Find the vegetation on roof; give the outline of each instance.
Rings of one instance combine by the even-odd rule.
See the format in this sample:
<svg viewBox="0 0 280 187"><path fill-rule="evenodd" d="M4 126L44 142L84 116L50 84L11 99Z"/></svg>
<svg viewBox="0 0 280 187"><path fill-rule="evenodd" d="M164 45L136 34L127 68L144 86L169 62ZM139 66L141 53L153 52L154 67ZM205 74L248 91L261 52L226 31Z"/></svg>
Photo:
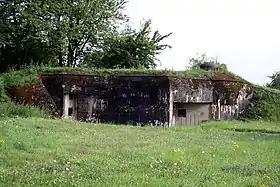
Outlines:
<svg viewBox="0 0 280 187"><path fill-rule="evenodd" d="M208 78L215 77L215 79L223 80L226 76L228 81L230 79L238 81L246 81L238 76L232 73L227 71L216 73L213 71L208 71L200 69L190 69L178 71L170 70L133 69L102 69L78 67L74 68L70 67L62 67L40 66L29 66L20 70L9 70L8 72L0 74L3 81L4 87L8 87L18 85L37 80L39 77L39 73L74 73L89 74L101 76L120 75L130 75L153 76L172 76L195 77L203 77Z"/></svg>
<svg viewBox="0 0 280 187"><path fill-rule="evenodd" d="M23 84L27 82L30 82L38 79L38 73L43 72L51 73L55 73L68 72L68 73L75 72L90 74L95 75L129 75L133 74L144 75L152 75L187 76L198 76L202 77L209 76L214 72L209 72L202 70L188 71L190 70L182 71L159 70L132 69L105 69L85 68L79 67L75 68L67 67L60 67L38 66L31 66L17 71L12 70L7 72L0 75L2 78L4 82L4 86L7 87Z"/></svg>

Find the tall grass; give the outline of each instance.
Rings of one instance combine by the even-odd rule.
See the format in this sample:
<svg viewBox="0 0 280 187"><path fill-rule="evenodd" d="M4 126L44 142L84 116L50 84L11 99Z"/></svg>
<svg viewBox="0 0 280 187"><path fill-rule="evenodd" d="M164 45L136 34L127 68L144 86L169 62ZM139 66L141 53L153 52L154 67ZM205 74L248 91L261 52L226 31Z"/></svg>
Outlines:
<svg viewBox="0 0 280 187"><path fill-rule="evenodd" d="M6 90L4 85L4 81L2 77L0 75L0 104L3 103L10 102L10 98L6 95Z"/></svg>
<svg viewBox="0 0 280 187"><path fill-rule="evenodd" d="M49 116L49 114L44 110L36 108L36 107L24 105L22 104L16 104L12 102L8 102L10 103L4 103L0 104L0 118L7 117L21 117L25 118L34 117L38 117L45 118Z"/></svg>

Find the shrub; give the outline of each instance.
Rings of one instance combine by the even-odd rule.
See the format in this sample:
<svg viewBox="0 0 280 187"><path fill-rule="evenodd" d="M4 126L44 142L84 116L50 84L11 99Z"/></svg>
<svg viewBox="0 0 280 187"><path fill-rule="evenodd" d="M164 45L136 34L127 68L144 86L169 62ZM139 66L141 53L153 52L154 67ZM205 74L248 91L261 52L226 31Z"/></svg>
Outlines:
<svg viewBox="0 0 280 187"><path fill-rule="evenodd" d="M280 90L271 89L264 87L258 86L254 86L254 95L252 99L252 104L241 116L241 118L246 119L252 120L259 119L274 121L279 121L280 119Z"/></svg>
<svg viewBox="0 0 280 187"><path fill-rule="evenodd" d="M5 87L4 86L4 82L1 76L0 79L0 103L2 103L10 101L9 97L6 95Z"/></svg>

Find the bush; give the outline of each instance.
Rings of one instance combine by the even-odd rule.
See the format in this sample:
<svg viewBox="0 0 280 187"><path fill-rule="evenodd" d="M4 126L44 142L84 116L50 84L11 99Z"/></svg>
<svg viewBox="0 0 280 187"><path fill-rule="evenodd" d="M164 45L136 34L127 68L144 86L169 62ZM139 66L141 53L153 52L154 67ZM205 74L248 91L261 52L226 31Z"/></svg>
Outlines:
<svg viewBox="0 0 280 187"><path fill-rule="evenodd" d="M2 103L10 101L9 97L6 95L5 87L4 86L4 82L2 78L0 76L0 103Z"/></svg>
<svg viewBox="0 0 280 187"><path fill-rule="evenodd" d="M264 87L258 86L254 86L254 95L252 99L252 104L241 116L241 118L246 119L253 120L260 119L274 121L280 121L280 90L271 89Z"/></svg>
<svg viewBox="0 0 280 187"><path fill-rule="evenodd" d="M0 118L7 117L17 117L17 116L26 118L31 117L41 117L45 118L49 116L47 112L45 111L32 106L29 106L21 104L16 104L11 102L9 103L4 103L0 104Z"/></svg>

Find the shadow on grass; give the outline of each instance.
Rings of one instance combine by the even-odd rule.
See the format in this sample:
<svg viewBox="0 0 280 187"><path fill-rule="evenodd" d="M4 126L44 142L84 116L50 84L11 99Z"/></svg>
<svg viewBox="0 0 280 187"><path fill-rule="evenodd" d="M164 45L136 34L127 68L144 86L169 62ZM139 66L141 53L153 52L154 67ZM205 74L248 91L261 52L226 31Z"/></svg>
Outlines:
<svg viewBox="0 0 280 187"><path fill-rule="evenodd" d="M257 141L255 140L260 141L280 141L280 135L278 134L268 134L260 133L258 134L240 134L235 136L235 138L236 138L240 141Z"/></svg>
<svg viewBox="0 0 280 187"><path fill-rule="evenodd" d="M279 134L280 136L280 131L275 131L264 129L258 129L242 128L223 128L226 130L238 132L253 132L267 134Z"/></svg>
<svg viewBox="0 0 280 187"><path fill-rule="evenodd" d="M236 135L234 136L240 140L264 140L275 141L275 140L279 141L280 139L280 132L278 131L273 131L265 129L258 129L240 128L225 128L225 130L237 132L242 132L240 133L234 134Z"/></svg>
<svg viewBox="0 0 280 187"><path fill-rule="evenodd" d="M223 172L238 173L245 176L249 176L262 174L263 175L268 173L269 171L266 170L262 168L258 168L254 166L251 164L237 164L235 165L225 165L221 167L221 169Z"/></svg>

